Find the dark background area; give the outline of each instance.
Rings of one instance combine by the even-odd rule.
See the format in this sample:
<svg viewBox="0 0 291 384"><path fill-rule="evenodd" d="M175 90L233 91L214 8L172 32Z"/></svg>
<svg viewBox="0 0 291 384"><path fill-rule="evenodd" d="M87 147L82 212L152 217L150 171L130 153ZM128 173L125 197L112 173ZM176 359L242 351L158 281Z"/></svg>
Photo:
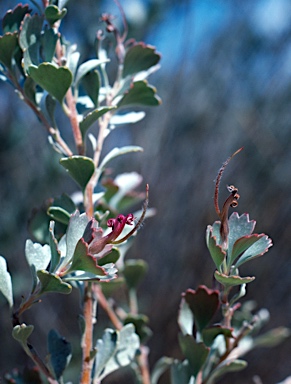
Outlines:
<svg viewBox="0 0 291 384"><path fill-rule="evenodd" d="M127 257L146 259L149 264L149 272L139 291L141 299L141 308L149 317L154 336L149 340L151 366L162 356L181 357L177 341L177 316L181 292L204 283L211 287L214 265L205 246L205 228L217 219L213 204L214 180L223 161L238 148L244 146L244 151L232 160L223 177L221 194L225 196L224 185L233 184L238 187L241 197L236 211L240 213L249 212L251 219L257 220L256 233L266 232L273 240L274 245L266 255L242 267L242 276L254 275L257 279L248 286L247 298L256 300L258 309L264 307L270 311L271 318L264 330L281 325L291 327L291 261L291 203L291 3L286 0L252 0L140 1L121 1L129 21L130 35L156 46L162 54L161 68L150 80L157 88L163 102L161 107L148 109L146 118L138 124L115 130L105 148L130 144L143 146L143 154L129 155L114 162L114 173L136 171L142 174L145 183L150 183L150 206L157 209L156 216L148 220ZM33 114L6 84L0 83L0 252L7 260L15 287L14 291L17 304L30 288L30 274L24 258L24 242L29 236L27 224L32 208L39 207L46 199L64 192L71 193L77 189L58 164L58 157L48 144L45 131ZM45 354L47 332L54 327L73 344L73 348L78 352L78 316L80 312L78 292L74 292L69 296L47 296L25 316L24 322L37 324L32 339L38 345L44 340L39 352ZM77 42L83 60L94 57L93 44L101 13L107 12L119 15L113 1L83 1L71 0L68 4L68 16L64 19L63 31L68 40ZM250 366L243 372L225 376L221 383L252 383L253 375L259 375L264 384L275 384L291 374L291 339L273 349L259 349L245 356ZM11 336L11 325L8 308L1 297L0 346L0 376L15 367L23 368L29 360ZM79 367L72 360L69 379L77 384ZM0 0L1 18L6 9L14 7L18 2ZM58 119L65 137L69 137L69 122L60 116ZM108 383L130 383L126 374L118 379L109 378ZM105 315L100 310L99 319L101 325L105 322Z"/></svg>

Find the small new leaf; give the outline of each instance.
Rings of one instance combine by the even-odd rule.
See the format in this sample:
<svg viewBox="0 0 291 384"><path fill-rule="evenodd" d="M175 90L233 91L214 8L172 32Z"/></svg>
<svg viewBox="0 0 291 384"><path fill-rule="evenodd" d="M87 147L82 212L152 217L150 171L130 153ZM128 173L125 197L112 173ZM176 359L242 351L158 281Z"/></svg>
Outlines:
<svg viewBox="0 0 291 384"><path fill-rule="evenodd" d="M15 326L13 329L12 334L13 338L19 342L26 345L28 337L30 336L34 329L34 326L32 325L27 326L27 325L23 323L23 324Z"/></svg>

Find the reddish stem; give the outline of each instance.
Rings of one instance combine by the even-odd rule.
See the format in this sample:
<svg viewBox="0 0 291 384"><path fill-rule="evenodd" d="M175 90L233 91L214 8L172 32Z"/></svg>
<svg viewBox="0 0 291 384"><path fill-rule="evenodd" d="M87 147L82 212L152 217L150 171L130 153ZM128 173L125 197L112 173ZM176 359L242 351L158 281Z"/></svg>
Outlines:
<svg viewBox="0 0 291 384"><path fill-rule="evenodd" d="M93 329L93 323L92 319L94 316L93 311L92 288L92 284L85 281L85 289L84 300L83 313L85 321L85 329L82 341L83 356L82 361L82 372L80 382L82 384L90 384L91 380L91 373L93 364L93 360L91 358L92 345Z"/></svg>

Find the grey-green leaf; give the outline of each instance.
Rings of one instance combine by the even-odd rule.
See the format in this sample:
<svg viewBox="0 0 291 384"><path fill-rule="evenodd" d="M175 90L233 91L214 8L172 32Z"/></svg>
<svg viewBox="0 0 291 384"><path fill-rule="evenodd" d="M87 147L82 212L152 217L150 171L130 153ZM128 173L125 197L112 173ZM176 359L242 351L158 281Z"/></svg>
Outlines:
<svg viewBox="0 0 291 384"><path fill-rule="evenodd" d="M11 277L8 271L7 270L7 265L6 261L4 257L0 256L0 291L8 301L10 307L14 306L13 305L13 297L12 284Z"/></svg>
<svg viewBox="0 0 291 384"><path fill-rule="evenodd" d="M60 163L68 172L71 176L80 186L83 191L86 187L95 170L95 166L93 161L90 157L80 156L75 155L77 156L72 156L68 158L64 158L60 159Z"/></svg>
<svg viewBox="0 0 291 384"><path fill-rule="evenodd" d="M72 352L71 344L63 337L59 335L59 333L53 329L48 333L48 346L49 356L50 362L55 374L56 378L60 379L71 358Z"/></svg>
<svg viewBox="0 0 291 384"><path fill-rule="evenodd" d="M44 270L39 270L38 272L37 270L37 275L41 283L41 294L48 293L57 293L68 294L70 293L72 289L71 285L62 281L60 277L54 274L52 274Z"/></svg>
<svg viewBox="0 0 291 384"><path fill-rule="evenodd" d="M27 326L27 325L23 323L23 324L15 326L13 329L12 334L13 338L19 342L24 344L26 343L29 336L30 336L34 329L34 326L32 325Z"/></svg>
<svg viewBox="0 0 291 384"><path fill-rule="evenodd" d="M68 90L72 82L72 73L68 68L64 67L57 67L50 63L43 63L38 66L30 65L28 69L29 74L38 85L39 85L62 104L64 97Z"/></svg>

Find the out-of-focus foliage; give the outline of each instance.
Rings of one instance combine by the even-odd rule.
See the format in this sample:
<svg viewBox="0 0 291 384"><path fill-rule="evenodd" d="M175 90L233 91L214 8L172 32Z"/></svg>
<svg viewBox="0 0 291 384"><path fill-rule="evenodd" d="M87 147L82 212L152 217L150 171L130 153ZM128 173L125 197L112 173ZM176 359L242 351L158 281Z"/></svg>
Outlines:
<svg viewBox="0 0 291 384"><path fill-rule="evenodd" d="M160 75L159 92L163 99L163 105L157 114L149 112L147 121L137 128L127 128L112 135L112 139L126 145L134 138L134 142L143 146L145 150L139 161L129 159L130 167L142 173L151 186L151 205L157 207L157 215L140 235L139 242L143 247L135 245L131 253L149 262L149 273L142 287L144 291L144 304L156 337L150 341L152 364L163 354L179 357L176 317L181 291L202 283L212 284L209 278L214 268L207 254L202 229L216 218L211 202L213 195L213 182L219 165L235 148L245 145L244 153L224 176L227 183L233 183L239 187L241 196L239 212L251 211L262 227L274 240L275 248L265 256L264 263L253 261L252 267L259 278L250 286L248 294L271 311L270 326L290 325L291 304L290 299L290 214L291 176L290 172L291 112L291 60L290 55L291 33L290 3L283 0L231 1L210 1L134 2L145 10L134 14L140 18L137 24L129 18L131 30L145 36L155 36L156 42L149 38L163 53L164 78ZM5 114L0 116L1 228L1 253L6 255L12 272L18 271L24 262L21 256L24 240L27 236L25 219L28 215L27 198L41 205L44 197L49 197L63 191L62 175L51 155L45 136L34 116L18 101L11 103L13 92L0 82L0 101ZM223 383L250 383L253 375L258 374L266 384L283 380L290 372L287 356L291 354L290 342L286 342L275 350L259 350L247 357L249 367L242 378L235 374L223 379ZM84 57L88 57L94 51L92 37L98 26L98 17L104 9L87 0L75 7L72 0L68 10L70 23L65 25L66 34L73 42L79 35ZM6 371L25 359L20 351L12 352L0 350L1 370ZM66 324L59 324L55 305L50 298L46 305L52 308L50 319L45 318L40 309L34 310L41 321L49 322L54 327L66 329ZM19 275L12 273L21 293L28 271ZM15 1L1 1L0 8L2 15L8 6L15 7ZM9 343L3 327L0 331L3 346ZM57 309L65 313L64 302L58 302ZM26 162L31 171L26 174L22 168ZM51 174L55 183L44 184ZM81 19L73 14L81 11L85 15ZM58 122L65 128L68 122L64 119ZM28 139L32 134L36 138L33 144ZM45 331L39 330L39 337L44 337ZM45 167L39 168L40 156ZM125 12L129 15L130 7L125 6ZM242 271L248 274L248 268L243 266ZM68 186L67 191L73 190L73 184ZM143 124L149 128L143 131ZM11 243L16 245L11 251Z"/></svg>

